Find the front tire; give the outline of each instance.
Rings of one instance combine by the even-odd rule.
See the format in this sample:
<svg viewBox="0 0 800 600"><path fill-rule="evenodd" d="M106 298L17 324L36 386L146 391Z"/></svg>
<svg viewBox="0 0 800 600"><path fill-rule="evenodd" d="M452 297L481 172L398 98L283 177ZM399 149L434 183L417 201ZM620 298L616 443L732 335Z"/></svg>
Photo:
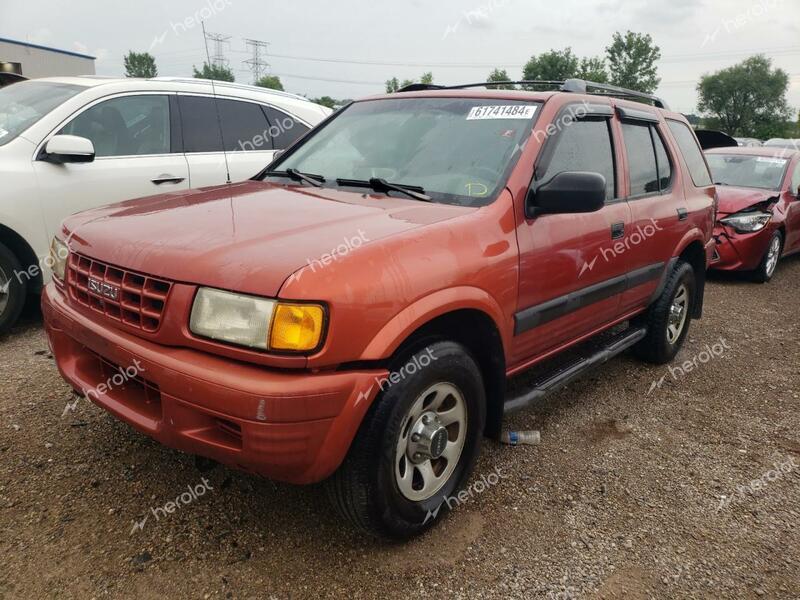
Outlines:
<svg viewBox="0 0 800 600"><path fill-rule="evenodd" d="M632 348L634 353L641 360L654 364L666 364L673 360L683 345L688 333L695 302L696 279L693 267L687 262L679 261L673 271L669 276L663 291L657 300L652 304L639 323L647 327L647 336Z"/></svg>
<svg viewBox="0 0 800 600"><path fill-rule="evenodd" d="M6 334L17 321L24 306L28 288L26 276L18 259L6 246L0 243L0 335Z"/></svg>
<svg viewBox="0 0 800 600"><path fill-rule="evenodd" d="M374 536L393 539L407 539L428 529L442 517L445 499L456 495L468 480L479 452L485 422L486 402L483 380L477 364L464 347L452 342L437 342L394 363L390 371L401 376L395 383L385 379L381 391L370 408L342 465L327 483L329 497L340 514L358 528Z"/></svg>
<svg viewBox="0 0 800 600"><path fill-rule="evenodd" d="M753 281L759 283L767 283L772 279L776 271L782 253L783 245L783 234L779 231L775 231L771 239L768 248L758 268L752 274Z"/></svg>

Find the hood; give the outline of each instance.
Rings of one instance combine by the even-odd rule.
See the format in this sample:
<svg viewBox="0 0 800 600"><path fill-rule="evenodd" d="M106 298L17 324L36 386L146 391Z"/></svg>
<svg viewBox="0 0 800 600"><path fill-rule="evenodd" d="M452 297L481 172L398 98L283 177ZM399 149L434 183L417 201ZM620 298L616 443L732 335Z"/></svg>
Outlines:
<svg viewBox="0 0 800 600"><path fill-rule="evenodd" d="M249 181L243 183L150 197L83 212L66 220L63 226L72 250L112 265L174 281L208 286L266 296L276 296L285 280L298 269L331 256L342 256L350 250L398 234L470 213L476 209L391 198L386 196Z"/></svg>
<svg viewBox="0 0 800 600"><path fill-rule="evenodd" d="M718 185L716 189L719 197L719 210L720 214L725 215L736 213L773 198L779 198L780 192L761 189L735 187Z"/></svg>

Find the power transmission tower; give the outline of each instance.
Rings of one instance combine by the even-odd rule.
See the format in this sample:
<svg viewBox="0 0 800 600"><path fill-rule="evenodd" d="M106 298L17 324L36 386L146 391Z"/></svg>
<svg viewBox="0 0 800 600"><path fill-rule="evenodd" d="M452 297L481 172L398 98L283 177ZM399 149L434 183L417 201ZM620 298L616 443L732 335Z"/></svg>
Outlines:
<svg viewBox="0 0 800 600"><path fill-rule="evenodd" d="M250 39L245 39L246 46L252 53L252 57L242 62L250 67L253 74L253 83L258 82L265 73L266 75L267 69L271 65L261 58L266 56L269 43L262 41Z"/></svg>
<svg viewBox="0 0 800 600"><path fill-rule="evenodd" d="M205 34L206 40L214 42L214 54L210 57L213 66L224 68L228 68L229 64L224 54L224 46L232 37L220 34L207 33Z"/></svg>

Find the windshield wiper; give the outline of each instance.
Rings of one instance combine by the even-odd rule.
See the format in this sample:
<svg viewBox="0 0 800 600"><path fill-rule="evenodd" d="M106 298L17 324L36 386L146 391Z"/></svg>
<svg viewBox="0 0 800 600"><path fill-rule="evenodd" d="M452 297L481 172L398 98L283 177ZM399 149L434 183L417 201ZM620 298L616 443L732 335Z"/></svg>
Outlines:
<svg viewBox="0 0 800 600"><path fill-rule="evenodd" d="M425 192L422 187L391 183L382 178L372 178L368 180L359 180L338 178L336 181L338 185L344 186L361 187L367 187L379 192L385 193L392 191L404 194L414 199L422 201L431 202L432 200Z"/></svg>
<svg viewBox="0 0 800 600"><path fill-rule="evenodd" d="M324 177L320 175L303 173L293 168L289 168L284 171L269 171L265 173L265 176L272 177L287 177L295 181L305 182L315 187L321 187L326 181Z"/></svg>

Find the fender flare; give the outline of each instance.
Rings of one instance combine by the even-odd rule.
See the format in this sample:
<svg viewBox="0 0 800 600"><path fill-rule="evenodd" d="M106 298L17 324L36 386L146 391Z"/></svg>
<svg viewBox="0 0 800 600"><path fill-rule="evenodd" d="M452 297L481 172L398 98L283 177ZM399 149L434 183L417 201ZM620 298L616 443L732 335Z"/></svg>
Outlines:
<svg viewBox="0 0 800 600"><path fill-rule="evenodd" d="M374 337L362 353L361 361L380 360L390 357L408 337L421 327L436 318L460 310L475 310L488 314L500 333L501 340L507 338L506 331L510 326L510 320L506 318L500 306L490 294L482 289L469 286L459 286L438 291L418 299L392 318Z"/></svg>
<svg viewBox="0 0 800 600"><path fill-rule="evenodd" d="M668 262L658 286L650 299L650 305L660 297L664 290L666 283L670 276L674 271L681 256L692 243L697 242L703 247L704 257L704 261L707 261L706 252L707 245L700 230L695 228L686 233L677 246L672 257ZM705 293L706 275L706 267L701 271L696 273L697 288L695 292L695 304L693 317L697 319L702 317Z"/></svg>

